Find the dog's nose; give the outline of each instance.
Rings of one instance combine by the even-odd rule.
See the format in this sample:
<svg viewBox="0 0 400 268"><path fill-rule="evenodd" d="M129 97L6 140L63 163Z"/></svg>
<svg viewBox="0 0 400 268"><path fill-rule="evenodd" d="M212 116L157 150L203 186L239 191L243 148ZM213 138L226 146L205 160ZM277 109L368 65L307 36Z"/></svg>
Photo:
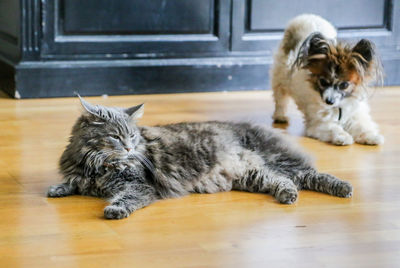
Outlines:
<svg viewBox="0 0 400 268"><path fill-rule="evenodd" d="M335 104L334 103L334 102L332 98L329 98L325 99L325 102L329 105Z"/></svg>

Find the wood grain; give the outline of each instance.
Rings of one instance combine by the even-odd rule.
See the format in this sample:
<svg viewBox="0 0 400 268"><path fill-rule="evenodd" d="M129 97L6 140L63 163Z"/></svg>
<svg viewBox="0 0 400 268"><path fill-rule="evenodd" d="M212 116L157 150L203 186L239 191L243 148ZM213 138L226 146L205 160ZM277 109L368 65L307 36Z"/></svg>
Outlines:
<svg viewBox="0 0 400 268"><path fill-rule="evenodd" d="M386 144L380 147L356 145L339 147L302 137L304 128L300 114L292 105L290 111L290 123L287 127L278 126L302 147L315 157L318 168L351 182L355 189L353 199L342 199L315 192L301 191L298 203L291 205L280 205L269 195L234 192L188 196L183 198L161 201L138 211L127 219L116 221L103 220L104 200L89 197L75 196L59 199L47 199L44 194L48 186L58 182L57 161L66 144L71 127L80 111L78 100L74 98L28 100L12 100L0 94L0 267L291 267L400 267L400 180L398 174L400 170L400 88L377 89L372 99L372 113L386 138ZM100 97L86 98L92 103L125 107L145 102L145 114L140 124L151 125L182 121L226 120L247 121L270 125L273 106L270 92L250 92L125 96L104 98Z"/></svg>

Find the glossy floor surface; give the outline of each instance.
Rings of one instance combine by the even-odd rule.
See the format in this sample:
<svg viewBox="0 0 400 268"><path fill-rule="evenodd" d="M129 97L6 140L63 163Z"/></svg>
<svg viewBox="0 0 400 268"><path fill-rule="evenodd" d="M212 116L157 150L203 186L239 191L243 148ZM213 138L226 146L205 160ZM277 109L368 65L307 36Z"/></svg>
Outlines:
<svg viewBox="0 0 400 268"><path fill-rule="evenodd" d="M371 100L372 113L386 138L384 146L356 146L338 147L302 137L304 128L300 115L293 106L290 112L290 124L283 130L313 156L320 171L328 172L351 182L354 187L354 196L347 200L319 193L302 191L295 205L281 205L268 195L239 192L230 192L206 195L193 195L178 199L161 201L140 210L124 220L112 221L103 219L104 201L96 198L77 196L49 200L45 195L47 187L60 181L57 171L57 161L67 142L71 126L81 111L77 98L26 100L13 100L1 95L0 100L0 267L400 267L400 88L377 89ZM128 96L87 98L91 103L126 107L146 101L145 115L139 124L153 125L182 121L226 120L251 121L272 126L271 116L273 109L271 92L237 92L228 93Z"/></svg>

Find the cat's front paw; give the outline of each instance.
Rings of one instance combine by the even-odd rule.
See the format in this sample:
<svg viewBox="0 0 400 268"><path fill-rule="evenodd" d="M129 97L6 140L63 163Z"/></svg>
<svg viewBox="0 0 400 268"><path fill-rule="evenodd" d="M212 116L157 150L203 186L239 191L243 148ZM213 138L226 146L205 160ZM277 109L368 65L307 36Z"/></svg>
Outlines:
<svg viewBox="0 0 400 268"><path fill-rule="evenodd" d="M61 184L62 185L54 185L50 186L47 192L47 196L50 197L62 197L67 196L71 194L69 190L65 185Z"/></svg>
<svg viewBox="0 0 400 268"><path fill-rule="evenodd" d="M335 195L339 197L341 197L348 198L352 196L353 192L353 188L351 184L345 181L341 181L338 185L335 186Z"/></svg>
<svg viewBox="0 0 400 268"><path fill-rule="evenodd" d="M112 177L113 176L121 176L122 173L125 172L128 167L128 165L123 161L115 161L111 162L106 162L102 165L105 169L105 171L110 173Z"/></svg>
<svg viewBox="0 0 400 268"><path fill-rule="evenodd" d="M371 145L380 145L384 143L384 138L382 135L375 133L363 133L363 134L356 138L356 142L360 144Z"/></svg>
<svg viewBox="0 0 400 268"><path fill-rule="evenodd" d="M128 217L130 213L123 207L112 205L108 205L110 206L105 207L104 212L104 217L107 219L120 219Z"/></svg>
<svg viewBox="0 0 400 268"><path fill-rule="evenodd" d="M280 203L285 204L291 204L295 203L298 197L298 194L297 189L293 188L285 188L278 192L278 193L276 196L276 198Z"/></svg>
<svg viewBox="0 0 400 268"><path fill-rule="evenodd" d="M106 162L103 163L103 167L107 168L105 169L108 170L124 170L126 166L123 161L117 160L114 161Z"/></svg>
<svg viewBox="0 0 400 268"><path fill-rule="evenodd" d="M335 145L343 146L353 144L354 142L354 140L352 136L346 132L342 131L343 132L335 133L334 132L332 139L332 143Z"/></svg>

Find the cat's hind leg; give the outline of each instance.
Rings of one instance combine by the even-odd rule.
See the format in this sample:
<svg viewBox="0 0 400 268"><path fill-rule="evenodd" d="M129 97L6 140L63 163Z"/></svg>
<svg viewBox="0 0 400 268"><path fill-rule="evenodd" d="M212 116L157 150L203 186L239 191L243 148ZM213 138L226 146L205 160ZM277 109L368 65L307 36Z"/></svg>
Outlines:
<svg viewBox="0 0 400 268"><path fill-rule="evenodd" d="M329 194L334 196L343 197L347 198L352 196L353 189L351 184L345 181L339 179L332 175L323 173L318 173L316 170L305 175L299 182L299 187L302 189L311 190L315 191Z"/></svg>
<svg viewBox="0 0 400 268"><path fill-rule="evenodd" d="M233 181L233 189L238 190L253 192L265 193L273 195L280 203L287 204L291 204L297 201L298 195L297 186L290 179L271 171L267 170L249 170L239 179Z"/></svg>
<svg viewBox="0 0 400 268"><path fill-rule="evenodd" d="M69 183L62 183L62 184L50 186L47 192L47 196L50 197L63 197L75 194L76 192L76 187L72 185Z"/></svg>

